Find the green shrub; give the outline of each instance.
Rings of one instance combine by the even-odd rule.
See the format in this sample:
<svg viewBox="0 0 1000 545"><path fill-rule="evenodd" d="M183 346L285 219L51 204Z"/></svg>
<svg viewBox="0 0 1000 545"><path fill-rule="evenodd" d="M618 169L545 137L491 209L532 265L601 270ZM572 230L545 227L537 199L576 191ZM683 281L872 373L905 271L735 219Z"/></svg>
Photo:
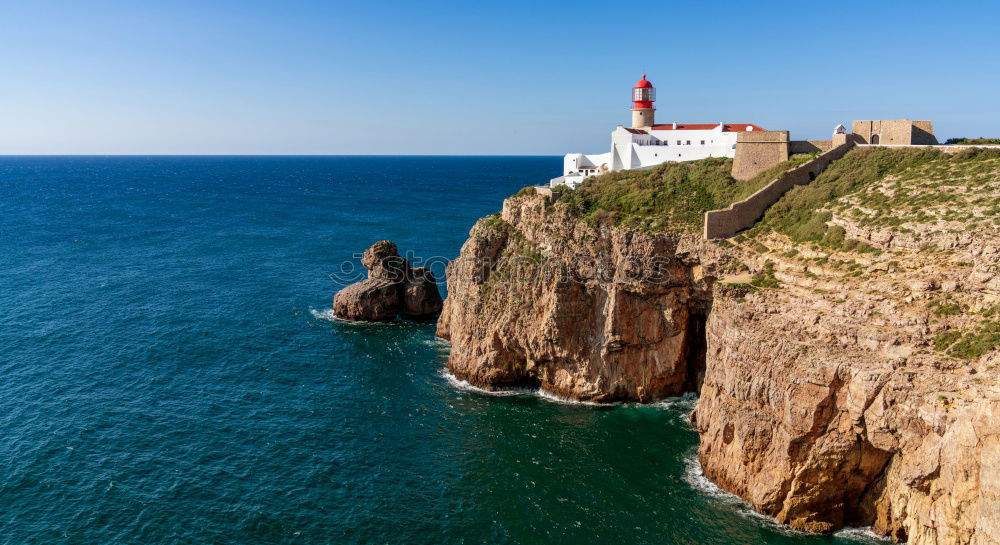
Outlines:
<svg viewBox="0 0 1000 545"><path fill-rule="evenodd" d="M705 211L722 208L752 193L771 180L739 182L731 177L732 159L711 158L702 160L677 163L665 163L650 169L619 171L589 178L576 189L565 194L561 201L574 208L585 220L602 222L613 221L618 225L649 230L701 230Z"/></svg>
<svg viewBox="0 0 1000 545"><path fill-rule="evenodd" d="M963 314L966 310L964 306L949 300L943 301L934 301L928 304L928 307L936 317L953 316Z"/></svg>
<svg viewBox="0 0 1000 545"><path fill-rule="evenodd" d="M756 288L771 288L776 289L781 287L781 282L774 276L774 265L772 261L767 261L763 269L752 277L750 285Z"/></svg>
<svg viewBox="0 0 1000 545"><path fill-rule="evenodd" d="M981 137L977 138L964 138L952 138L947 140L945 144L952 145L1000 145L1000 138L985 138Z"/></svg>
<svg viewBox="0 0 1000 545"><path fill-rule="evenodd" d="M978 357L1000 347L1000 322L996 321L988 321L983 323L975 330L966 334L956 343L947 350L949 354L956 357L966 359L970 359Z"/></svg>
<svg viewBox="0 0 1000 545"><path fill-rule="evenodd" d="M765 213L764 217L758 225L756 230L771 229L784 233L797 242L817 242L822 240L828 229L825 223L831 218L831 212L821 209L834 200L878 181L890 174L897 173L942 157L941 151L924 148L902 149L874 148L856 148L839 160L834 162L810 184L793 188Z"/></svg>
<svg viewBox="0 0 1000 545"><path fill-rule="evenodd" d="M945 351L961 337L961 331L945 331L935 336L932 341L934 348L939 351Z"/></svg>

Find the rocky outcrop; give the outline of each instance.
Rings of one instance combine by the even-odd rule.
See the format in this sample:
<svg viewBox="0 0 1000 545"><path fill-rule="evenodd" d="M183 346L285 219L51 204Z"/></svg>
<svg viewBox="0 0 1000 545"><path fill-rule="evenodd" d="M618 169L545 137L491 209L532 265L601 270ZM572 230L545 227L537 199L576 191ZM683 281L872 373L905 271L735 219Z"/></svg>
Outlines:
<svg viewBox="0 0 1000 545"><path fill-rule="evenodd" d="M396 319L399 315L417 320L436 316L442 308L442 302L433 273L427 267L410 268L407 261L399 255L395 244L386 240L377 242L364 252L361 262L368 271L368 279L348 286L335 295L333 306L335 315L342 319L358 321L383 321Z"/></svg>
<svg viewBox="0 0 1000 545"><path fill-rule="evenodd" d="M508 199L500 215L482 219L474 227L458 258L448 267L449 293L438 327L438 335L451 341L448 369L457 377L484 388L539 387L552 394L586 401L652 401L688 391L699 376L700 337L696 336L706 312L704 271L689 252L696 238L685 235L646 234L607 226L593 226L579 221L562 205L551 206L541 195Z"/></svg>
<svg viewBox="0 0 1000 545"><path fill-rule="evenodd" d="M995 474L1000 455L1000 424L995 417L1000 406L1000 390L995 381L997 353L969 362L947 359L926 350L927 313L910 313L895 301L860 291L829 296L798 289L791 274L779 274L787 282L782 289L733 297L717 290L707 328L708 366L693 420L701 438L699 457L706 477L750 502L756 509L798 529L825 532L847 525L872 525L877 532L911 543L996 543L998 516L1000 481Z"/></svg>
<svg viewBox="0 0 1000 545"><path fill-rule="evenodd" d="M706 476L780 522L802 530L828 532L846 525L871 525L876 532L914 544L994 544L1000 534L1000 351L980 348L1000 314L998 233L995 224L977 227L976 236L957 236L953 229L909 229L923 234L916 249L878 234L885 224L860 223L834 210L830 223L869 245L857 253L793 243L777 233L717 244L682 234L654 234L583 221L561 204L536 195L507 199L501 214L478 221L449 272L449 295L438 323L438 335L452 342L447 368L457 377L484 388L535 387L571 399L650 401L692 390L700 394L692 420L702 440L698 456ZM750 286L748 271L773 271L773 277Z"/></svg>
<svg viewBox="0 0 1000 545"><path fill-rule="evenodd" d="M417 267L409 270L403 292L403 315L412 318L424 318L436 316L441 310L443 305L435 277L430 269L423 267Z"/></svg>
<svg viewBox="0 0 1000 545"><path fill-rule="evenodd" d="M802 530L829 531L845 525L871 525L876 532L913 544L992 544L1000 542L1000 350L1000 227L988 206L1000 197L1000 179L982 180L982 171L1000 167L1000 158L978 164L976 184L967 184L969 162L937 162L927 177L910 172L904 182L889 178L831 203L829 223L848 239L869 245L858 252L830 250L818 245L796 244L778 234L766 234L733 249L748 263L772 262L782 288L735 295L716 288L706 331L708 365L693 420L701 438L699 457L706 476L781 522Z"/></svg>

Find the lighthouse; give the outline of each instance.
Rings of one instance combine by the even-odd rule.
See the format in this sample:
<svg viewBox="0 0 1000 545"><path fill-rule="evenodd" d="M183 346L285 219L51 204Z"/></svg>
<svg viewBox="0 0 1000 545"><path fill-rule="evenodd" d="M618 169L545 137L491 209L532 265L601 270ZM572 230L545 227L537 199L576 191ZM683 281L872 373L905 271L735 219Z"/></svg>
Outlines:
<svg viewBox="0 0 1000 545"><path fill-rule="evenodd" d="M644 73L642 78L633 88L632 101L633 99L632 116L632 128L638 129L649 128L654 125L654 114L655 110L653 106L655 99L655 89L651 83L647 79Z"/></svg>
<svg viewBox="0 0 1000 545"><path fill-rule="evenodd" d="M672 123L656 125L654 119L655 88L644 73L632 89L632 121L630 127L617 126L611 133L611 148L608 152L592 154L571 153L564 156L563 175L550 180L550 187L566 186L571 189L578 187L587 178L609 172L652 167L667 162L693 161L713 157L735 158L738 138L744 131L765 131L760 126L748 123Z"/></svg>

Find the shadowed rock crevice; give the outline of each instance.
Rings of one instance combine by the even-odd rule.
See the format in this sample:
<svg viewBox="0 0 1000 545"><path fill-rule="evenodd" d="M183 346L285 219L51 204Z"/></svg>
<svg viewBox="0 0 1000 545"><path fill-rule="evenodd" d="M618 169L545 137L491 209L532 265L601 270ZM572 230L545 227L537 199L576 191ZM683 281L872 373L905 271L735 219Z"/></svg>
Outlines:
<svg viewBox="0 0 1000 545"><path fill-rule="evenodd" d="M688 339L687 345L686 364L687 369L684 389L685 393L690 392L700 394L705 375L707 356L706 324L709 317L704 309L693 309L690 315L686 334Z"/></svg>

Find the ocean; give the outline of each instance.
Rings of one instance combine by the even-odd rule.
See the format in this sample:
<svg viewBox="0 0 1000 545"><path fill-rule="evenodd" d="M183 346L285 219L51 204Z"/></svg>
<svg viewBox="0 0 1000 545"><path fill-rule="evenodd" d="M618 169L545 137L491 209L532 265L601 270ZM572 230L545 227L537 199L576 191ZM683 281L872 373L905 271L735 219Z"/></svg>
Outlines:
<svg viewBox="0 0 1000 545"><path fill-rule="evenodd" d="M448 345L435 339L433 323L350 324L330 318L331 301L360 252L378 239L392 239L403 251L432 261L440 277L444 260L455 257L475 219L498 211L503 197L560 173L561 157L85 157L0 157L0 544L585 544L842 544L874 541L863 529L820 537L790 531L758 515L702 478L695 457L698 440L686 417L696 401L689 396L652 405L595 406L565 403L529 393L487 395L444 376Z"/></svg>

